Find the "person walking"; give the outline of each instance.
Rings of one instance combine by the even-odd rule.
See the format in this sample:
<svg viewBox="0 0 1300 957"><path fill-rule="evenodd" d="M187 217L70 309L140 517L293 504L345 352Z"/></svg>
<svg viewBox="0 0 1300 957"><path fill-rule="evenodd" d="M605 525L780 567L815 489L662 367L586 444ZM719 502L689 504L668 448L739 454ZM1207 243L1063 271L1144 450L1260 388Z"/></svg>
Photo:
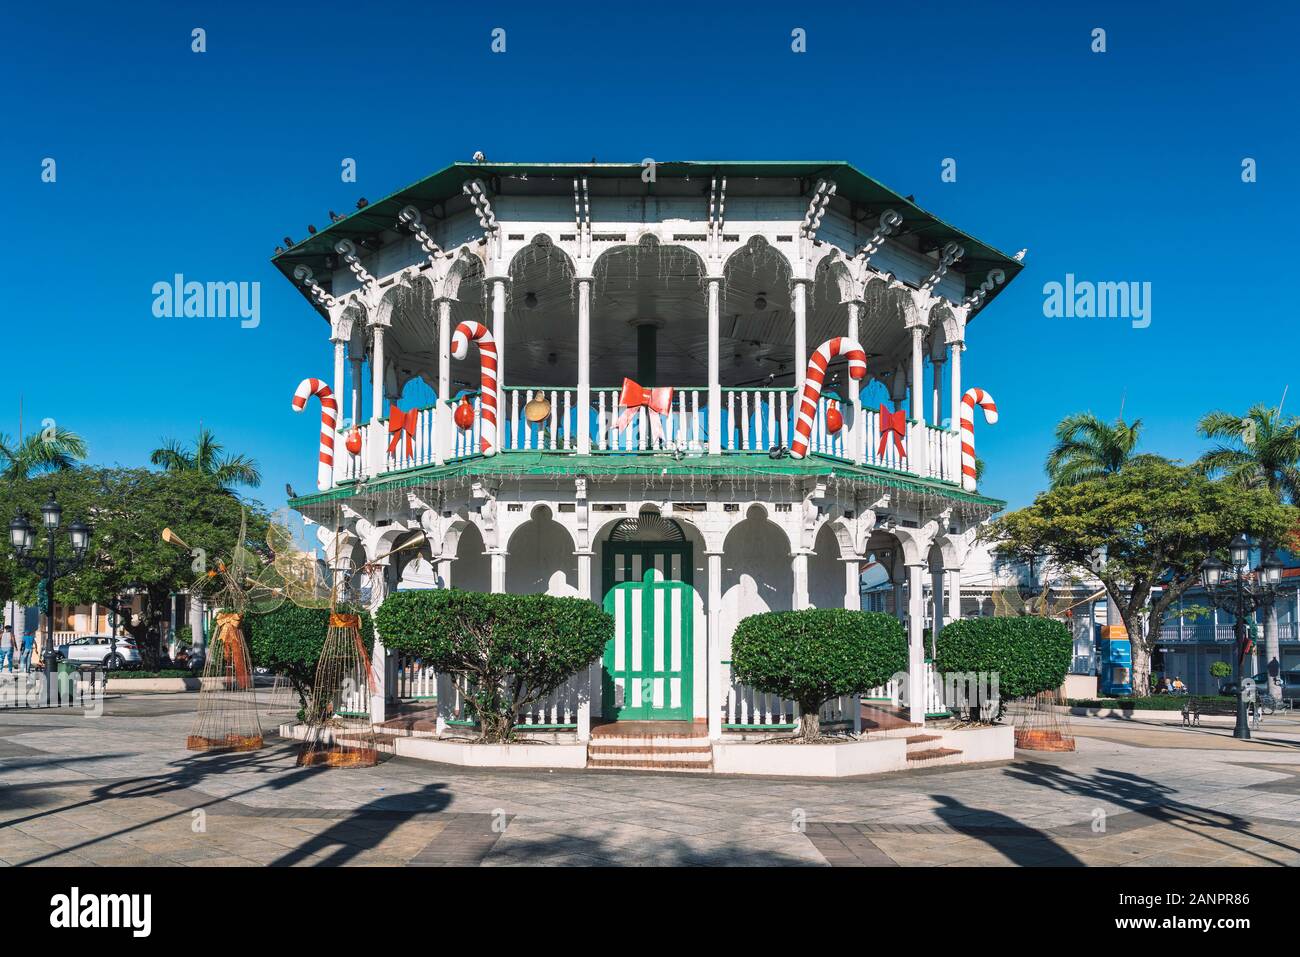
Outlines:
<svg viewBox="0 0 1300 957"><path fill-rule="evenodd" d="M35 645L35 635L32 629L29 627L24 629L24 633L21 639L21 665L24 673L30 673L33 653Z"/></svg>
<svg viewBox="0 0 1300 957"><path fill-rule="evenodd" d="M0 633L0 670L7 670L13 674L13 662L15 646L15 638L13 630L10 626L5 626Z"/></svg>

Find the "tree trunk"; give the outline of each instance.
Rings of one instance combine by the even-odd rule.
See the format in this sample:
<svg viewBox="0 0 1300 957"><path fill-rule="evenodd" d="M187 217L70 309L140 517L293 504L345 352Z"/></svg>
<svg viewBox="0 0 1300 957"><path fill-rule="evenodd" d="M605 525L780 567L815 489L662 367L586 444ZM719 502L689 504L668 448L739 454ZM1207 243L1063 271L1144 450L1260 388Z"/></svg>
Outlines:
<svg viewBox="0 0 1300 957"><path fill-rule="evenodd" d="M805 740L814 740L820 735L820 719L819 715L820 701L810 707L804 703L800 703L801 713L799 735Z"/></svg>
<svg viewBox="0 0 1300 957"><path fill-rule="evenodd" d="M1271 603L1264 607L1264 617L1263 628L1265 667L1268 674L1268 693L1275 698L1282 698L1282 687L1278 617L1276 605Z"/></svg>

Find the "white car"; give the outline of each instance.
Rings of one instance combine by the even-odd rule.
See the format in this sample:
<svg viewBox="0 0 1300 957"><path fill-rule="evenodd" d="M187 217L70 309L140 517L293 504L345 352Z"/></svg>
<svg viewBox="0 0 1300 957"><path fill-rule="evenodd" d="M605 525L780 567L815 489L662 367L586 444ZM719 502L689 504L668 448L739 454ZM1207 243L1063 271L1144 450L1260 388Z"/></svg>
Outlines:
<svg viewBox="0 0 1300 957"><path fill-rule="evenodd" d="M140 663L141 659L134 640L128 636L113 638L101 635L80 637L56 646L57 654L77 666L94 665L101 665L108 668L119 668Z"/></svg>

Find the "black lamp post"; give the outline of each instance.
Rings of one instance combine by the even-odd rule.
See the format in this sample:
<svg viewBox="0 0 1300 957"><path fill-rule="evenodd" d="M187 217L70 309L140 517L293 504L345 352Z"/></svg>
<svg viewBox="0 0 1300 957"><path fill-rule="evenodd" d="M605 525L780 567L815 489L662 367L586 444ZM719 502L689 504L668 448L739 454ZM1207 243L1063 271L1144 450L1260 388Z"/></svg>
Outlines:
<svg viewBox="0 0 1300 957"><path fill-rule="evenodd" d="M43 658L54 650L54 583L57 578L81 567L84 563L92 532L90 527L78 519L69 524L68 532L73 552L72 559L57 558L55 552L57 532L61 525L63 509L52 495L41 509L42 524L47 532L47 547L45 556L34 553L36 530L20 510L9 525L11 545L20 565L42 575L47 606L45 642L42 651Z"/></svg>
<svg viewBox="0 0 1300 957"><path fill-rule="evenodd" d="M1229 545L1230 565L1226 565L1213 556L1207 557L1200 568L1202 583L1212 603L1233 613L1235 622L1237 719L1233 734L1237 739L1251 739L1243 690L1246 678L1244 674L1244 659L1248 637L1246 616L1274 602L1283 567L1274 556L1267 557L1254 569L1249 569L1250 542L1244 534L1238 534Z"/></svg>

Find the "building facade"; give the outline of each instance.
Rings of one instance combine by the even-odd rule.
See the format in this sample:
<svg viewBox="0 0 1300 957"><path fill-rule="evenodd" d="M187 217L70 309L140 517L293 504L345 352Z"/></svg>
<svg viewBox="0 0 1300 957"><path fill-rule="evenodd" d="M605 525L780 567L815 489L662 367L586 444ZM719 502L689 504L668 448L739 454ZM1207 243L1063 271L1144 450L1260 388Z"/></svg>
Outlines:
<svg viewBox="0 0 1300 957"><path fill-rule="evenodd" d="M286 373L286 394L302 379L292 407L322 414L316 491L292 499L334 565L369 569L364 599L376 606L391 589L441 587L587 597L611 610L617 631L602 661L561 691L546 723L588 730L592 719L705 721L713 737L738 724L736 703L754 699L730 674L730 638L739 619L764 610L862 606L861 567L883 551L907 587L906 621L911 652L906 698L919 719L926 699L923 629L963 615L963 575L978 526L1003 505L975 489L973 430L997 419L991 397L969 386L962 373L968 326L1020 269L1020 263L949 226L844 163L498 164L455 164L310 236L273 259L323 319L319 358ZM421 549L388 556L392 544L422 531ZM391 677L379 635L376 673Z"/></svg>

